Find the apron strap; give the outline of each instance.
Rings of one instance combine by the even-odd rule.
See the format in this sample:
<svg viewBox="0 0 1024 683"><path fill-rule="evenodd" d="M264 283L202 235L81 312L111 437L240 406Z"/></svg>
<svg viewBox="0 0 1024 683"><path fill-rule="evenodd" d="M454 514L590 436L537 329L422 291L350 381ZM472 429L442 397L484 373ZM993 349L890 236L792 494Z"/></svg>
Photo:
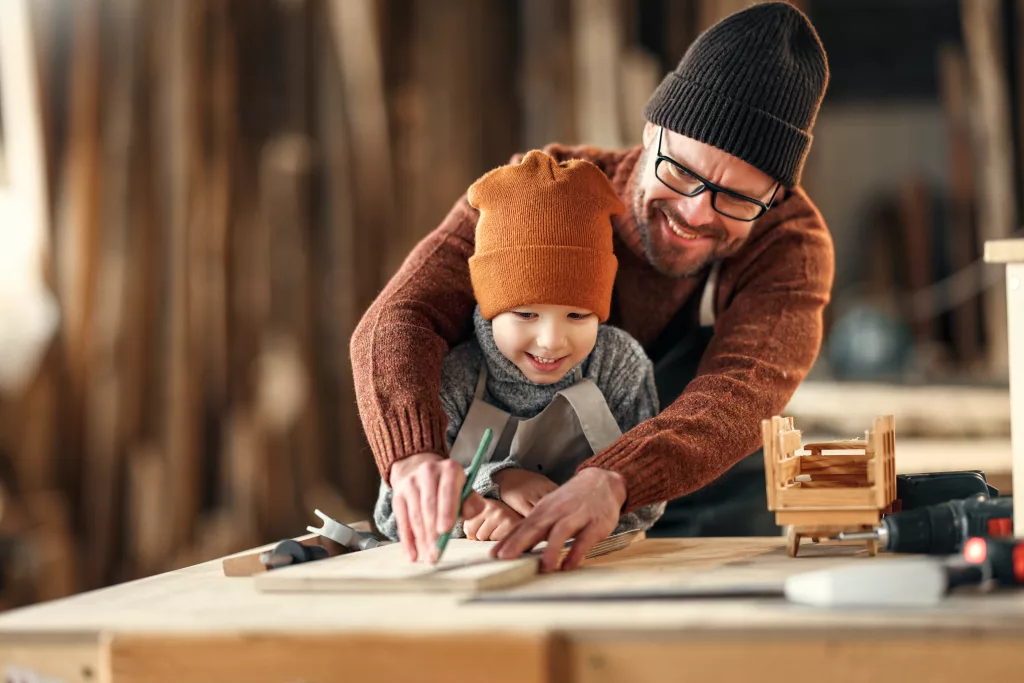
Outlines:
<svg viewBox="0 0 1024 683"><path fill-rule="evenodd" d="M592 450L595 454L603 450L620 437L622 433L612 413L602 392L592 380L585 380L561 391L555 400L563 399L570 404L578 419L583 432Z"/></svg>
<svg viewBox="0 0 1024 683"><path fill-rule="evenodd" d="M483 361L481 367L475 391L474 398L476 400L482 400L488 376L486 361Z"/></svg>
<svg viewBox="0 0 1024 683"><path fill-rule="evenodd" d="M715 321L715 301L717 290L717 284L720 267L722 262L720 260L713 263L703 291L700 305L699 320L700 327L710 327L714 325Z"/></svg>

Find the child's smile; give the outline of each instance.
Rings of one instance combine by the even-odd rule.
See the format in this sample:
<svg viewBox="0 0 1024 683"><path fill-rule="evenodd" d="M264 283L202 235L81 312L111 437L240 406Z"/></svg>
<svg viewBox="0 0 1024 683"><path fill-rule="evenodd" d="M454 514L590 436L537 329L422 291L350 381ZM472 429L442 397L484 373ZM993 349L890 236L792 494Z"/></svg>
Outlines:
<svg viewBox="0 0 1024 683"><path fill-rule="evenodd" d="M554 358L543 357L527 352L526 355L538 372L554 372L559 369L567 356L562 356Z"/></svg>

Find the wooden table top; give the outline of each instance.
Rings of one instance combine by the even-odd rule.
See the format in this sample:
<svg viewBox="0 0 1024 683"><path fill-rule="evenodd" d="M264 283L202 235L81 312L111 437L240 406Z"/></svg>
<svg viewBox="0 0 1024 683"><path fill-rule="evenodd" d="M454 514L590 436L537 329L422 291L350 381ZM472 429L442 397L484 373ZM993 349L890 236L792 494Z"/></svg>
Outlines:
<svg viewBox="0 0 1024 683"><path fill-rule="evenodd" d="M526 632L618 630L646 631L724 629L747 631L790 629L870 629L878 631L955 628L1005 633L1007 628L1024 633L1024 592L951 596L937 608L819 610L792 604L781 598L605 602L473 604L458 595L261 593L254 589L251 578L225 578L219 560L115 586L0 614L0 638L7 634L58 633L155 633L386 632L407 633L478 632L496 629ZM704 539L646 539L614 554L589 560L577 571L544 575L511 591L565 594L598 589L683 586L780 585L789 574L852 562L885 561L893 556L866 557L860 548L808 544L799 558L787 558L784 537Z"/></svg>
<svg viewBox="0 0 1024 683"><path fill-rule="evenodd" d="M815 610L778 599L650 599L625 602L467 603L457 595L264 593L255 590L253 578L226 578L219 560L0 615L0 664L7 680L41 680L69 683L169 683L243 680L247 683L391 681L525 683L634 683L675 680L685 671L688 680L751 681L762 683L859 683L913 670L913 680L958 683L976 676L980 667L992 680L1016 680L1024 666L1024 593L951 596L936 608ZM588 560L578 571L545 575L510 591L569 594L600 589L779 585L792 573L853 562L886 562L893 556L867 557L862 549L808 544L797 559L787 558L782 537L709 539L649 539L613 554Z"/></svg>

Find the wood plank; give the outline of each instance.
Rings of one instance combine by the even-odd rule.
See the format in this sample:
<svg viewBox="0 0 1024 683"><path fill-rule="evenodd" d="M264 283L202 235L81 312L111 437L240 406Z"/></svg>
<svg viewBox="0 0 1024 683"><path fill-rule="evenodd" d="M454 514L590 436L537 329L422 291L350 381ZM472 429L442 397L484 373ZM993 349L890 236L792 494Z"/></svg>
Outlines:
<svg viewBox="0 0 1024 683"><path fill-rule="evenodd" d="M769 510L776 510L776 491L779 486L777 467L778 457L777 448L773 436L777 430L777 426L780 421L779 416L775 416L770 419L765 419L761 421L764 465L766 480L766 495Z"/></svg>
<svg viewBox="0 0 1024 683"><path fill-rule="evenodd" d="M190 286L194 257L192 253L197 214L201 215L197 200L202 194L194 190L199 153L199 136L196 106L198 76L196 63L201 51L196 47L200 34L201 3L173 3L168 5L162 49L167 71L164 75L170 128L162 138L166 147L162 151L164 158L169 160L168 195L170 259L169 348L166 358L168 375L165 425L168 493L175 505L170 509L166 532L172 553L185 547L192 539L200 506L199 479L198 413L201 397L197 387L196 350L192 348L194 319L192 290Z"/></svg>
<svg viewBox="0 0 1024 683"><path fill-rule="evenodd" d="M780 446L783 457L788 457L801 448L801 431L786 431L781 434L780 439Z"/></svg>
<svg viewBox="0 0 1024 683"><path fill-rule="evenodd" d="M4 680L11 683L59 681L63 683L93 683L97 680L106 680L99 676L101 669L101 647L98 636L52 636L43 638L28 638L8 637L0 641L0 661L3 665Z"/></svg>
<svg viewBox="0 0 1024 683"><path fill-rule="evenodd" d="M1014 174L1010 95L1008 91L1002 4L999 0L960 0L961 23L968 68L972 84L971 128L979 172L978 224L981 240L1005 239L1014 232L1015 214ZM1007 300L1005 288L993 287L986 290L984 297L988 363L990 370L998 376L1005 376L1008 372L1007 322L1005 313Z"/></svg>
<svg viewBox="0 0 1024 683"><path fill-rule="evenodd" d="M817 683L824 680L836 683L861 683L885 676L884 672L912 672L915 680L943 683L956 683L976 677L977 662L984 662L986 676L994 680L1014 680L1024 665L1024 651L1012 644L1018 642L1016 636L1004 636L985 642L968 633L944 634L908 634L892 638L871 634L850 634L839 636L809 630L803 633L783 636L756 636L732 642L712 633L698 637L662 634L657 639L620 633L613 636L588 634L567 644L568 670L574 671L576 683L628 683L676 679L685 670L687 679L715 681L757 681L761 683ZM878 674L867 673L866 661Z"/></svg>
<svg viewBox="0 0 1024 683"><path fill-rule="evenodd" d="M110 680L114 683L242 680L251 683L309 680L317 683L360 681L394 682L408 679L424 683L478 680L484 671L486 680L501 683L544 683L566 680L555 676L559 653L557 637L541 633L506 633L495 631L452 636L424 634L350 634L342 635L307 634L246 636L216 636L188 634L154 636L140 635L115 635L109 646Z"/></svg>
<svg viewBox="0 0 1024 683"><path fill-rule="evenodd" d="M825 441L810 442L803 445L804 450L824 451L859 450L864 450L867 446L867 441L862 439L855 439L851 440Z"/></svg>
<svg viewBox="0 0 1024 683"><path fill-rule="evenodd" d="M453 539L449 544L442 563L436 567L445 571L435 573L433 565L408 563L398 543L305 564L275 570L256 582L257 589L264 590L357 591L361 590L404 591L475 592L514 585L530 579L537 573L540 544L535 555L508 562L489 559L489 550L495 543ZM625 548L645 536L641 531L635 530L611 536L595 544L584 556L588 559L608 555ZM231 570L240 572L254 568L251 555L244 565L239 557L231 561ZM320 543L316 538L302 537L303 544ZM473 564L465 569L446 569L461 564ZM561 552L562 559L570 551L570 543ZM225 574L230 569L225 559Z"/></svg>
<svg viewBox="0 0 1024 683"><path fill-rule="evenodd" d="M875 507L875 493L873 488L866 488L828 490L791 488L780 490L777 495L780 509L822 508L865 507Z"/></svg>
<svg viewBox="0 0 1024 683"><path fill-rule="evenodd" d="M859 455L805 455L800 457L802 473L814 476L826 476L830 474L865 474L870 456L857 454Z"/></svg>
<svg viewBox="0 0 1024 683"><path fill-rule="evenodd" d="M798 476L801 472L801 458L788 458L777 463L778 477L780 486L786 486Z"/></svg>
<svg viewBox="0 0 1024 683"><path fill-rule="evenodd" d="M581 143L607 148L618 148L624 145L622 118L620 111L621 98L620 71L623 38L622 31L622 4L617 0L572 0L572 43L574 48L577 125Z"/></svg>
<svg viewBox="0 0 1024 683"><path fill-rule="evenodd" d="M1024 281L1024 263L1011 263L1006 266L1006 292L1009 304L1007 312L1008 332L1014 356L1010 374L1010 390L1013 398L1011 449L1012 449L1012 486L1014 490L1024 492L1024 366L1020 356L1024 343L1024 291L1019 284ZM1019 538L1024 537L1024 494L1013 498L1013 523L1014 535Z"/></svg>
<svg viewBox="0 0 1024 683"><path fill-rule="evenodd" d="M781 510L776 513L776 524L781 525L809 526L820 525L853 526L858 525L874 525L879 522L881 515L878 510L823 510L801 511Z"/></svg>
<svg viewBox="0 0 1024 683"><path fill-rule="evenodd" d="M572 142L579 138L576 133L573 46L565 37L572 31L569 0L524 0L519 4L522 29L522 145L524 149L540 148L554 141Z"/></svg>
<svg viewBox="0 0 1024 683"><path fill-rule="evenodd" d="M946 45L939 48L938 70L940 95L945 114L950 158L947 164L946 189L948 196L946 207L949 218L946 255L953 272L960 273L958 283L966 296L947 293L947 300L956 296L955 300L951 301L950 324L954 352L960 363L969 367L976 362L979 352L980 293L983 289L982 272L977 266L979 247L973 208L975 198L973 152L970 139L968 107L970 102L965 55L961 46Z"/></svg>
<svg viewBox="0 0 1024 683"><path fill-rule="evenodd" d="M864 472L856 474L842 474L830 473L821 477L804 474L798 480L801 489L818 488L847 488L859 486L864 486L866 481L866 476Z"/></svg>
<svg viewBox="0 0 1024 683"><path fill-rule="evenodd" d="M933 384L916 386L861 382L832 383L811 381L802 383L784 410L795 418L805 434L815 434L815 440L826 434L862 434L878 415L881 406L889 414L900 415L900 438L916 437L933 439L946 438L952 439L1008 437L1010 433L1010 395L1005 387L963 386Z"/></svg>
<svg viewBox="0 0 1024 683"><path fill-rule="evenodd" d="M358 552L278 569L256 577L254 586L261 591L345 592L371 591L402 592L474 592L516 585L534 576L539 570L539 557L534 556L506 561L490 559L489 551L497 542L480 542L454 538L449 543L442 561L436 565L408 562L401 544L392 544Z"/></svg>
<svg viewBox="0 0 1024 683"><path fill-rule="evenodd" d="M984 245L984 260L988 263L1017 263L1024 262L1024 239L1018 238L1012 238L1008 239L999 239L987 240Z"/></svg>

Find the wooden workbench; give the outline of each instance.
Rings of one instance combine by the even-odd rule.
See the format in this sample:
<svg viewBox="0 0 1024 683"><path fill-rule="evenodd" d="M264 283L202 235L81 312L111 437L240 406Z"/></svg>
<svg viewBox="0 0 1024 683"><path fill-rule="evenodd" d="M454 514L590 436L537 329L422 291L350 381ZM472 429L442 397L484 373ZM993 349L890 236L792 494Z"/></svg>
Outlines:
<svg viewBox="0 0 1024 683"><path fill-rule="evenodd" d="M23 680L72 682L179 681L316 681L576 681L596 683L679 680L710 681L875 681L898 677L924 681L1017 680L1024 666L1024 593L953 596L937 608L889 610L827 610L802 607L774 598L496 604L467 604L460 596L276 594L256 592L250 578L226 578L216 561L0 615L0 657L9 681L28 671L37 676ZM808 546L808 557L786 559L783 538L731 539L649 539L615 554L590 560L576 572L546 575L517 590L570 592L596 586L718 585L740 581L772 584L790 573L845 562L891 562L884 555L871 560L854 548Z"/></svg>

